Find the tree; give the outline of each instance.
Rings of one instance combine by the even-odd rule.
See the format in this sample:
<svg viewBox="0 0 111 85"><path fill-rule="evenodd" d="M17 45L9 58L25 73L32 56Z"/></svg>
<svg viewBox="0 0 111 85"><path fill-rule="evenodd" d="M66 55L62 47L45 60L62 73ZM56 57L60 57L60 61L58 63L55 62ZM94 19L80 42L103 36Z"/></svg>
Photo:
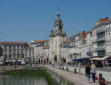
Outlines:
<svg viewBox="0 0 111 85"><path fill-rule="evenodd" d="M0 45L0 58L3 54L3 50Z"/></svg>

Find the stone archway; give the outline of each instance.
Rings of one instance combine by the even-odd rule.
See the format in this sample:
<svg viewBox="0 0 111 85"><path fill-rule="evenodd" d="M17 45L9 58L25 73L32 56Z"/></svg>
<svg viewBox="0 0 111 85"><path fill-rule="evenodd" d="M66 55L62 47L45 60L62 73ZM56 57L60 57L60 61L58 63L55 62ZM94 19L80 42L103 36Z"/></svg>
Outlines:
<svg viewBox="0 0 111 85"><path fill-rule="evenodd" d="M57 62L57 55L55 55L54 58L54 62Z"/></svg>
<svg viewBox="0 0 111 85"><path fill-rule="evenodd" d="M64 63L66 63L66 59L65 58L61 58L61 62Z"/></svg>

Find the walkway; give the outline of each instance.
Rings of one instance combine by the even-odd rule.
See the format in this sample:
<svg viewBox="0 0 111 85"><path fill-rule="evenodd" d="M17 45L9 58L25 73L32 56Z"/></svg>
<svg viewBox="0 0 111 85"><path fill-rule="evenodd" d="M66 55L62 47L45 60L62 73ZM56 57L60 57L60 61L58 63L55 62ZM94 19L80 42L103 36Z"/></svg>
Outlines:
<svg viewBox="0 0 111 85"><path fill-rule="evenodd" d="M71 81L75 83L75 85L99 85L97 81L96 83L91 82L89 83L85 76L80 74L75 74L72 72L67 71L56 68L49 66L47 66L47 68L58 74L60 76L66 79L67 80Z"/></svg>

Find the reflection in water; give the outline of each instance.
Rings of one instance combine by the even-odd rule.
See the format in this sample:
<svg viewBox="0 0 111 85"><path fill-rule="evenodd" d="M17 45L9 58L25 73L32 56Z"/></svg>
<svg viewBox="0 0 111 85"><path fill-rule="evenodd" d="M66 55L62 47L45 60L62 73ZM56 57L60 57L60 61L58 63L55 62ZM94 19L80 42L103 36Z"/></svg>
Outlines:
<svg viewBox="0 0 111 85"><path fill-rule="evenodd" d="M8 76L0 75L0 85L49 85L47 81L44 77L16 77Z"/></svg>

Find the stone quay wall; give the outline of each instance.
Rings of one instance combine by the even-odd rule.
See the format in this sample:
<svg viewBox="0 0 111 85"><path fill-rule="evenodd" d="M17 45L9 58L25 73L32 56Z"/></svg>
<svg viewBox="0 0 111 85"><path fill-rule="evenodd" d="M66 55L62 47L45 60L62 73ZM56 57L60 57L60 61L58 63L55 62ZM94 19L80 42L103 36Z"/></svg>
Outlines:
<svg viewBox="0 0 111 85"><path fill-rule="evenodd" d="M69 80L66 79L62 77L56 73L52 70L48 69L47 71L50 75L52 79L53 78L58 84L59 85L76 85L74 83Z"/></svg>

